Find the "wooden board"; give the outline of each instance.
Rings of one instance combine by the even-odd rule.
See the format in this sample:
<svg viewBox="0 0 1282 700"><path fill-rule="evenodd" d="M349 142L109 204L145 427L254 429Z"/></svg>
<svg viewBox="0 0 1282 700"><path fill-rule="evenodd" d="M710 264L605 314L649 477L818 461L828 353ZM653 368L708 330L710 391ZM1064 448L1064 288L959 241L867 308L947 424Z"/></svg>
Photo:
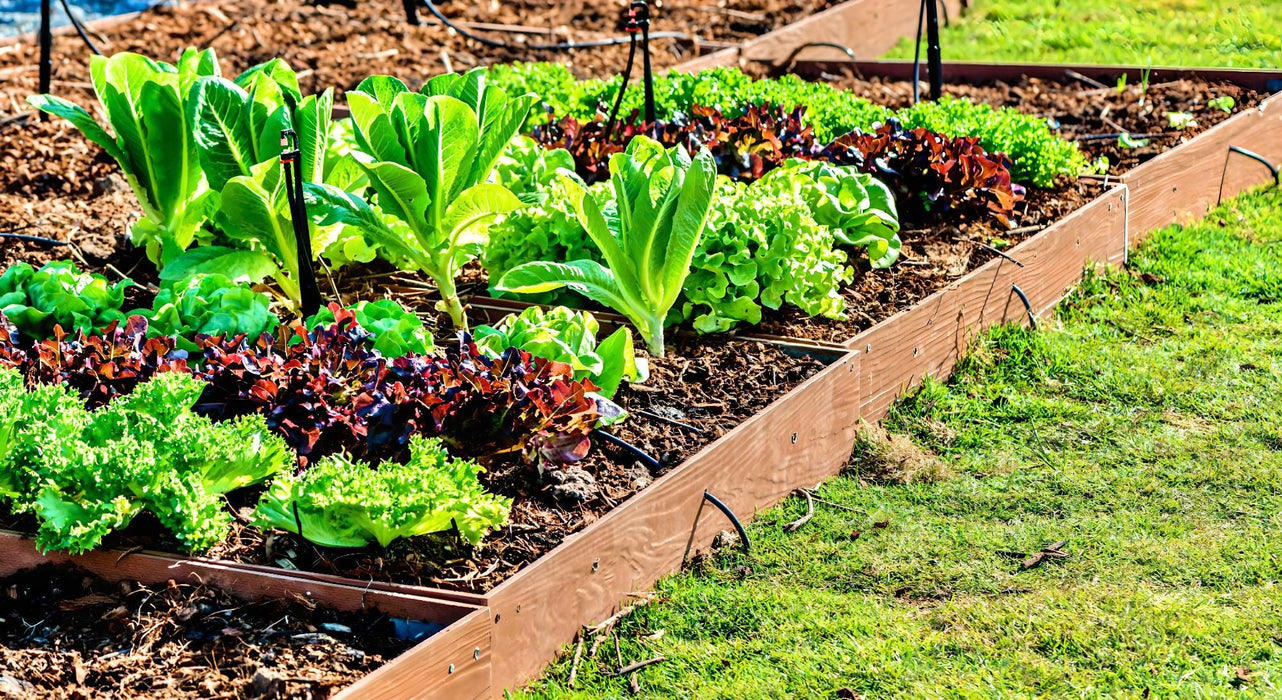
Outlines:
<svg viewBox="0 0 1282 700"><path fill-rule="evenodd" d="M1077 73L1111 86L1124 74L1133 82L1147 69L1151 84L1181 79L1198 79L1213 82L1227 82L1261 92L1282 92L1282 71L1266 69L1233 69L1202 67L1157 67L1087 64L1036 64L944 61L943 68L944 81L963 83L1017 82L1024 77L1066 82L1076 79L1070 73ZM845 60L838 54L820 60L810 60L808 53L794 65L793 72L807 76L817 76L824 72L841 73L852 69L866 77L878 77L896 80L912 80L913 62L909 60L862 60L855 62ZM764 56L756 60L770 63L784 60L787 52L772 56ZM922 80L926 79L928 72L923 60Z"/></svg>
<svg viewBox="0 0 1282 700"><path fill-rule="evenodd" d="M737 51L739 60L763 60L776 62L784 60L797 48L812 42L832 42L851 49L857 58L869 58L881 55L892 48L903 38L915 35L921 3L910 0L851 0L754 39L749 40ZM813 47L806 50L796 58L843 56L842 52L832 48ZM958 18L962 10L961 0L944 0L948 18Z"/></svg>
<svg viewBox="0 0 1282 700"><path fill-rule="evenodd" d="M335 700L468 700L492 697L493 693L491 686L492 651L490 638L491 622L488 610L479 609L431 637L335 696Z"/></svg>
<svg viewBox="0 0 1282 700"><path fill-rule="evenodd" d="M1120 265L1124 258L1126 188L1117 186L1074 213L1007 252L1024 267L1004 258L994 259L916 305L852 338L848 346L862 353L862 417L868 421L879 420L897 397L927 377L946 379L974 336L995 323L1020 320L1027 315L1011 284L1018 284L1038 314L1050 309L1079 278L1088 261Z"/></svg>
<svg viewBox="0 0 1282 700"><path fill-rule="evenodd" d="M1272 176L1262 164L1238 154L1229 155L1229 146L1238 146L1258 153L1276 166L1282 163L1282 95L1275 95L1262 102L1257 109L1238 114L1197 136L1191 141L1161 155L1125 174L1121 180L1130 188L1133 201L1130 214L1131 245L1137 244L1148 232L1175 222L1201 217L1222 198L1227 199L1247 189L1272 181ZM1220 185L1222 174L1224 178L1222 195Z"/></svg>
<svg viewBox="0 0 1282 700"><path fill-rule="evenodd" d="M800 485L813 485L839 471L851 452L859 402L859 355L851 353L821 372L656 482L495 589L489 596L494 650L493 684L496 698L503 688L513 688L536 675L584 625L599 621L613 613L629 593L647 590L662 576L681 567L706 488L745 520L782 499ZM696 547L705 546L718 531L732 527L712 506L705 507L692 540Z"/></svg>
<svg viewBox="0 0 1282 700"><path fill-rule="evenodd" d="M73 563L107 580L126 580L149 584L162 584L170 580L181 583L210 585L242 598L284 598L299 596L337 610L351 611L374 606L390 615L448 625L475 611L477 606L403 593L367 590L357 586L298 579L285 570L252 572L237 565L206 559L184 559L148 552L131 553L103 550L73 556L55 552L41 554L36 548L33 540L15 532L0 530L0 577L43 564Z"/></svg>

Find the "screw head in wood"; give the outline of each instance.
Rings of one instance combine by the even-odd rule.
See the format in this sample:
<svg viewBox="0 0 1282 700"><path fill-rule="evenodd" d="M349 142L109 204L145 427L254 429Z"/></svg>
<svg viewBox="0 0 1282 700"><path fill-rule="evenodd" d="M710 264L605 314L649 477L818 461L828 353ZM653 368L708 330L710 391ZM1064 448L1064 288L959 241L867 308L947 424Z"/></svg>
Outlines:
<svg viewBox="0 0 1282 700"><path fill-rule="evenodd" d="M798 435L795 431L791 436L791 443L795 445L798 439Z"/></svg>
<svg viewBox="0 0 1282 700"><path fill-rule="evenodd" d="M473 658L478 661L481 654L481 651L479 647L474 648Z"/></svg>
<svg viewBox="0 0 1282 700"><path fill-rule="evenodd" d="M448 673L452 675L455 671L455 666L454 664L450 664L448 668Z"/></svg>

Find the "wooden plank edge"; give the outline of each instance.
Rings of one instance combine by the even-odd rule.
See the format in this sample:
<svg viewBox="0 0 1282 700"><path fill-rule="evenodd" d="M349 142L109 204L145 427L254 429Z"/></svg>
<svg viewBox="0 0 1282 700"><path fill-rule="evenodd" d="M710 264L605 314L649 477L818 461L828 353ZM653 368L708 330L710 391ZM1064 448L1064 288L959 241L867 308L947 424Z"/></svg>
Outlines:
<svg viewBox="0 0 1282 700"><path fill-rule="evenodd" d="M1125 258L1127 187L1120 185L1105 192L1080 209L1007 252L1024 267L1004 258L995 258L912 307L881 322L851 339L849 346L863 352L863 401L860 414L867 420L880 420L896 398L928 377L947 379L973 339L981 332L995 323L1024 319L1025 311L1013 284L1026 294L1036 315L1051 307L1079 280L1086 260L1118 266Z"/></svg>
<svg viewBox="0 0 1282 700"><path fill-rule="evenodd" d="M1023 77L1068 82L1074 79L1068 72L1075 72L1108 84L1125 75L1134 80L1145 70L1151 70L1150 83L1181 79L1199 79L1211 82L1225 82L1261 92L1277 92L1282 89L1282 71L1270 69L1217 68L1211 67L1154 67L1100 64L1063 64L945 61L943 65L944 82L977 83L999 81L1012 82ZM843 59L824 60L798 60L793 71L803 75L816 75L822 72L835 72L853 69L863 76L897 80L912 80L913 61L896 59L850 61ZM754 59L761 63L771 63L785 59L785 55ZM1084 89L1091 87L1083 84Z"/></svg>
<svg viewBox="0 0 1282 700"><path fill-rule="evenodd" d="M487 609L478 609L358 681L335 696L333 700L465 700L491 697L492 656L490 615Z"/></svg>
<svg viewBox="0 0 1282 700"><path fill-rule="evenodd" d="M706 544L720 530L730 526L711 506L703 508L703 491L709 489L745 521L759 509L775 504L799 486L810 486L838 472L850 455L858 415L858 353L851 353L790 392L594 523L491 591L487 599L494 618L493 642L495 650L493 686L496 693L527 681L552 660L583 624L598 621L610 615L629 594L650 588L660 577L679 568L686 552Z"/></svg>
<svg viewBox="0 0 1282 700"><path fill-rule="evenodd" d="M1282 161L1282 95L1272 95L1255 108L1242 112L1124 174L1120 180L1130 188L1132 197L1130 245L1136 246L1152 231L1174 223L1203 216L1220 201L1228 199L1248 189L1271 181L1271 175L1263 165L1243 156L1230 157L1229 146L1235 146L1255 152L1276 165Z"/></svg>
<svg viewBox="0 0 1282 700"><path fill-rule="evenodd" d="M72 564L83 568L107 580L128 580L151 585L173 580L182 583L210 585L242 598L284 598L296 596L339 610L350 611L373 607L395 616L449 625L480 607L426 596L367 589L357 586L299 579L286 572L249 571L228 563L202 558L180 558L149 552L99 550L76 555L54 552L43 554L38 551L32 539L16 532L0 530L0 577L44 564Z"/></svg>

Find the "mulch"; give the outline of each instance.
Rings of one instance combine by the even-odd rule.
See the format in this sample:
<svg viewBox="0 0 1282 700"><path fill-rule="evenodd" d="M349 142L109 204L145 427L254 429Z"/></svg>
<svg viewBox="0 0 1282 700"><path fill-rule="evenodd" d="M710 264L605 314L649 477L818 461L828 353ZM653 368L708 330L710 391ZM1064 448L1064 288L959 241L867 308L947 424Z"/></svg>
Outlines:
<svg viewBox="0 0 1282 700"><path fill-rule="evenodd" d="M236 697L323 699L362 678L413 644L395 637L392 620L375 611L341 613L300 598L246 602L215 588L174 583L150 586L127 582L110 583L81 569L66 565L43 565L0 580L0 697L81 699L96 698L213 698Z"/></svg>

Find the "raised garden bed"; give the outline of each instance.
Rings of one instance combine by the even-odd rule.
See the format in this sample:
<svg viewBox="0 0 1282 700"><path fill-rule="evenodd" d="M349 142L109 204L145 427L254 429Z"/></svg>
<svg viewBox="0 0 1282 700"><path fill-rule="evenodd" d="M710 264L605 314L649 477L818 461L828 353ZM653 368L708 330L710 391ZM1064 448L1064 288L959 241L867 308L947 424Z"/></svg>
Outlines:
<svg viewBox="0 0 1282 700"><path fill-rule="evenodd" d="M190 560L177 564L132 553L117 561L127 568L136 560L228 573L226 586L261 587L266 580L310 589L323 587L347 602L357 595L426 597L454 611L479 605L423 645L349 690L348 697L398 697L426 687L445 697L493 696L536 673L582 624L605 618L628 593L644 589L727 526L704 498L709 492L742 516L776 502L799 486L812 484L835 472L848 458L857 418L876 419L899 392L927 375L945 376L973 334L990 324L1024 317L1022 294L1033 314L1049 309L1078 278L1086 263L1113 264L1123 261L1142 191L1155 198L1148 217L1159 225L1166 209L1202 207L1209 180L1219 184L1219 169L1179 159L1186 150L1204 159L1231 142L1278 159L1277 100L1267 100L1123 176L1122 185L1071 185L1057 192L1079 192L1066 206L1042 215L1049 225L1001 255L968 256L954 273L939 274L913 294L884 305L882 316L818 339L787 326L764 326L763 330L799 334L812 342L757 342L750 337L725 343L675 343L676 357L654 361L655 382L624 389L619 399L630 407L660 412L683 405L706 432L695 434L667 423L633 421L618 432L664 459L664 473L647 472L655 482L633 497L638 478L625 469L605 475L602 504L573 511L577 523L556 512L554 497L525 489L511 492L537 507L493 540L495 559L474 558L453 570L402 569L390 574L370 558L360 554L340 566L302 550L279 558L240 537L243 548L222 553L249 564L285 562L306 572ZM738 363L739 382L703 381L695 391L676 380L692 370L703 375L727 363ZM1260 170L1231 161L1224 196L1260 181ZM2 545L27 554L13 560L18 567L37 560L28 543L11 541ZM98 575L146 580L141 573L104 566ZM1167 181L1178 173L1179 181L1169 187L1197 193L1190 199L1170 199ZM113 561L119 554L103 551L87 556ZM833 338L850 352L834 353ZM386 556L423 553L392 549ZM408 586L406 581L456 589ZM529 532L549 535L532 544ZM501 462L491 462L494 475L501 476ZM452 661L466 650L471 660ZM343 581L334 573L360 576Z"/></svg>

